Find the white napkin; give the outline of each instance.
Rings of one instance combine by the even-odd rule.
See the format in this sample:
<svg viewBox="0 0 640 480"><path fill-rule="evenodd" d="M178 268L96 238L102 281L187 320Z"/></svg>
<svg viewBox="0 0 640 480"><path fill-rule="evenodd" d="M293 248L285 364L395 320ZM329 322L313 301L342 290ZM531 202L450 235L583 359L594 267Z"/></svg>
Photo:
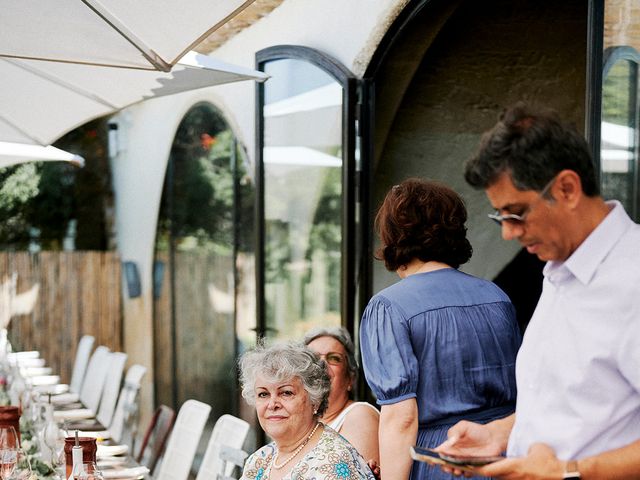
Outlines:
<svg viewBox="0 0 640 480"><path fill-rule="evenodd" d="M60 377L57 375L41 375L37 376L29 377L30 384L34 386L39 386L46 385L48 386L60 383Z"/></svg>
<svg viewBox="0 0 640 480"><path fill-rule="evenodd" d="M21 372L24 378L25 377L50 376L53 371L52 367L40 366L21 367Z"/></svg>
<svg viewBox="0 0 640 480"><path fill-rule="evenodd" d="M111 438L111 434L108 430L96 431L81 431L83 430L79 431L79 436L86 437L92 437L98 439L98 441L102 440L106 440Z"/></svg>
<svg viewBox="0 0 640 480"><path fill-rule="evenodd" d="M128 445L98 445L96 453L97 458L101 458L113 456L122 455L127 453L129 448Z"/></svg>
<svg viewBox="0 0 640 480"><path fill-rule="evenodd" d="M102 471L104 479L134 478L143 476L149 473L149 469L143 465L138 467L133 467L121 469L107 469Z"/></svg>
<svg viewBox="0 0 640 480"><path fill-rule="evenodd" d="M69 390L69 384L61 384L57 383L52 385L46 385L33 386L34 390L45 395L48 394L56 395L68 392Z"/></svg>
<svg viewBox="0 0 640 480"><path fill-rule="evenodd" d="M58 411L54 411L54 421L59 422L66 420L78 420L92 418L96 416L90 409L84 408L79 409L63 410Z"/></svg>
<svg viewBox="0 0 640 480"><path fill-rule="evenodd" d="M79 401L79 394L71 392L67 392L61 394L55 395L51 397L51 403L55 405L60 405Z"/></svg>

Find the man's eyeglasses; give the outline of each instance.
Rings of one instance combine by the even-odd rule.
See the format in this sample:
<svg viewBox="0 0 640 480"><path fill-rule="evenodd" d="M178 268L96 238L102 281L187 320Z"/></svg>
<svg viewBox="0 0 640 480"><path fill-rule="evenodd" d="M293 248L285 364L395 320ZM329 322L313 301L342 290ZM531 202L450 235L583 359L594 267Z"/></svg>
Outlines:
<svg viewBox="0 0 640 480"><path fill-rule="evenodd" d="M343 354L336 352L329 352L325 354L318 354L319 357L324 359L328 364L333 365L342 365L345 361L345 357Z"/></svg>
<svg viewBox="0 0 640 480"><path fill-rule="evenodd" d="M509 213L505 214L499 214L499 210L497 210L493 213L488 214L488 217L494 221L501 227L504 221L512 225L517 226L523 225L527 217L535 205L547 195L557 177L557 175L552 178L538 194L538 198L531 202L527 208L520 214Z"/></svg>

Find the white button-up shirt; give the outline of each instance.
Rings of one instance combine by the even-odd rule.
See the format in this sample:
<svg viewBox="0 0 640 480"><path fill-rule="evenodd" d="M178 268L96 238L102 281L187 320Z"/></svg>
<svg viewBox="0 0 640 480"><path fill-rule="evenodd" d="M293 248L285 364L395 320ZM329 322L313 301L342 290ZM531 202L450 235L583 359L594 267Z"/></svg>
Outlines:
<svg viewBox="0 0 640 480"><path fill-rule="evenodd" d="M630 219L619 202L607 202L613 208L601 223L565 262L548 262L544 270L543 291L517 357L516 372L518 392L515 423L509 439L508 452L509 456L524 456L534 442L548 443L562 460L577 459L621 447L640 439L640 226Z"/></svg>

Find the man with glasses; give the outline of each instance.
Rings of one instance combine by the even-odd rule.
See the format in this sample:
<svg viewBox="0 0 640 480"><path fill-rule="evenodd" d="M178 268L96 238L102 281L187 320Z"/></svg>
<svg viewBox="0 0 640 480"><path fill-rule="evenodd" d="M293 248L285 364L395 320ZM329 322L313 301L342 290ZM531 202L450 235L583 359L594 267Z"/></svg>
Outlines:
<svg viewBox="0 0 640 480"><path fill-rule="evenodd" d="M482 188L496 211L488 216L500 225L504 240L517 240L531 253L545 261L543 290L517 358L516 371L518 394L515 415L484 425L462 421L449 430L448 440L438 448L448 454L491 455L507 451L509 458L477 469L476 474L507 479L595 479L640 478L640 226L631 220L618 201L605 202L601 197L588 145L576 130L562 122L554 112L534 110L523 104L518 104L505 112L495 127L483 136L478 153L465 165L465 178L474 188ZM459 475L461 470L448 468Z"/></svg>

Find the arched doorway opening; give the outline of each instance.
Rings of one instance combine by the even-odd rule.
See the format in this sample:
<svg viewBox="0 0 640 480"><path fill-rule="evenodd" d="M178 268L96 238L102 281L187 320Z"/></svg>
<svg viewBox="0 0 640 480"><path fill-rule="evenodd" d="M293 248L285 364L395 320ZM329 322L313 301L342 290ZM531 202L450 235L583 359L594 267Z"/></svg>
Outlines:
<svg viewBox="0 0 640 480"><path fill-rule="evenodd" d="M369 166L369 206L366 211L371 225L377 207L390 187L407 177L418 176L442 181L461 193L469 209L468 235L474 249L473 257L463 270L487 279L506 278L520 278L537 276L537 290L526 284L512 294L519 298L521 293L538 298L541 281L541 262L517 261L515 266L510 263L521 253L518 243L501 241L500 232L486 217L491 208L483 192L472 190L463 180L463 163L476 149L481 133L492 126L503 108L520 100L551 106L578 125L584 125L588 28L588 2L573 0L560 4L548 0L537 2L494 0L479 3L471 1L416 0L408 4L389 30L373 56L363 79L366 107L365 134ZM369 296L397 280L378 261L371 266ZM519 310L528 316L531 303L526 298ZM375 239L371 236L369 244L375 246ZM511 264L508 274L500 275ZM503 284L510 289L515 284Z"/></svg>
<svg viewBox="0 0 640 480"><path fill-rule="evenodd" d="M255 325L244 325L253 315L238 306L251 306L252 302L238 301L239 297L253 298L252 258L253 183L247 174L246 158L227 122L219 110L209 103L199 103L188 111L178 127L171 149L160 206L156 237L154 270L154 327L156 403L178 407L187 399L198 399L212 406L210 420L214 421L224 413L237 414L239 409L235 370L236 357L242 346L237 339L240 322L246 331Z"/></svg>

